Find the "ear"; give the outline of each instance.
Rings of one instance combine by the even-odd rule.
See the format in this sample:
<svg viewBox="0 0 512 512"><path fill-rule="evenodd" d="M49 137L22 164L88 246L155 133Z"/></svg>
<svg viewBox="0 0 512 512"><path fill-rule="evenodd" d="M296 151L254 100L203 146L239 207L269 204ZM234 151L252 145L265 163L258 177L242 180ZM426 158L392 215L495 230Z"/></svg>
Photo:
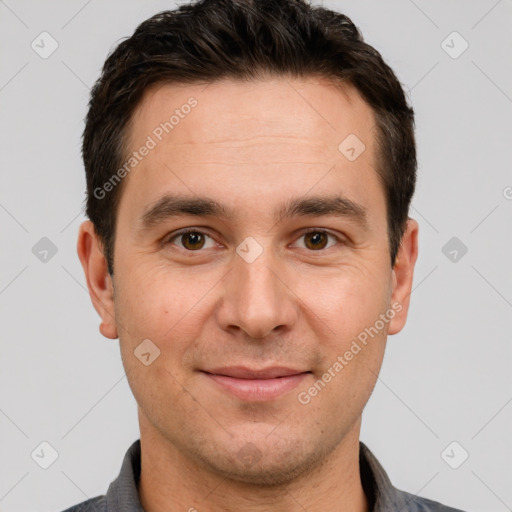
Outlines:
<svg viewBox="0 0 512 512"><path fill-rule="evenodd" d="M396 304L396 314L389 324L388 334L395 334L401 331L406 322L412 288L413 277L414 269L418 254L418 235L419 227L417 222L413 219L409 218L407 222L407 226L400 245L392 272L392 289L391 304Z"/></svg>
<svg viewBox="0 0 512 512"><path fill-rule="evenodd" d="M114 339L118 338L117 327L115 320L114 293L112 278L108 272L106 259L103 253L101 242L96 233L93 225L91 221L84 221L80 226L77 245L77 252L85 273L89 293L94 307L101 317L100 330L101 334L107 338Z"/></svg>

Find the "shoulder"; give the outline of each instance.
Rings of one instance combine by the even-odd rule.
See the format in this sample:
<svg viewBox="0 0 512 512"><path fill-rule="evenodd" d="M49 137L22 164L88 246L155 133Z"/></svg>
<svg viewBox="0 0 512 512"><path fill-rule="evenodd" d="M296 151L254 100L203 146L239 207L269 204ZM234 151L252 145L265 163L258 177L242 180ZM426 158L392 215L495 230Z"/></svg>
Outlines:
<svg viewBox="0 0 512 512"><path fill-rule="evenodd" d="M393 486L385 470L375 456L364 443L360 442L360 464L361 478L365 491L370 497L374 512L393 512L397 511L406 512L464 512L462 511L442 504L438 502L403 491Z"/></svg>
<svg viewBox="0 0 512 512"><path fill-rule="evenodd" d="M447 506L435 501L425 498L414 495L404 491L398 491L402 496L405 505L402 512L464 512L464 511Z"/></svg>
<svg viewBox="0 0 512 512"><path fill-rule="evenodd" d="M92 498L75 505L63 511L64 512L107 512L107 503L106 496L99 496Z"/></svg>
<svg viewBox="0 0 512 512"><path fill-rule="evenodd" d="M125 454L119 474L116 479L111 482L107 490L106 494L94 497L73 506L63 511L64 512L116 512L143 511L138 496L137 484L140 473L140 440L134 441Z"/></svg>

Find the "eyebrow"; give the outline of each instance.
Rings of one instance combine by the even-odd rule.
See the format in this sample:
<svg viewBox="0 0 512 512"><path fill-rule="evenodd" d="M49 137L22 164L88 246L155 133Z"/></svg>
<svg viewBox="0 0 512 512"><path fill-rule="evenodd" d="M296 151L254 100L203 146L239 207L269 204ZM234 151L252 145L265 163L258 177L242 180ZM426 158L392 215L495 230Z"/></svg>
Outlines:
<svg viewBox="0 0 512 512"><path fill-rule="evenodd" d="M149 229L158 225L171 218L186 216L217 217L225 220L236 218L236 211L227 206L222 204L211 198L205 197L196 197L174 194L166 194L147 209L140 218L140 230ZM353 220L366 230L368 226L367 215L367 209L361 205L341 195L334 195L330 196L316 196L300 197L287 200L274 211L274 219L276 223L284 219L296 217L316 217L332 215Z"/></svg>

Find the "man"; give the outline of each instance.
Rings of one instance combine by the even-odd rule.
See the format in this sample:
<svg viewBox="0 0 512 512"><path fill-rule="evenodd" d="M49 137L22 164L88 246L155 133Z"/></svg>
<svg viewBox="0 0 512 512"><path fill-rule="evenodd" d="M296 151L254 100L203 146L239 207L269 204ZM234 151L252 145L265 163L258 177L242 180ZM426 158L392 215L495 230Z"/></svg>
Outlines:
<svg viewBox="0 0 512 512"><path fill-rule="evenodd" d="M418 247L418 224L407 215L415 184L416 162L413 113L394 74L346 16L298 1L206 0L158 14L145 22L110 55L92 92L83 141L83 154L87 177L87 220L79 230L78 251L94 306L101 317L100 331L106 338L118 339L128 381L138 404L140 438L127 451L120 474L103 495L68 510L175 512L186 511L447 511L455 509L395 489L380 464L359 438L362 412L374 388L383 358L387 335L399 332L405 325Z"/></svg>

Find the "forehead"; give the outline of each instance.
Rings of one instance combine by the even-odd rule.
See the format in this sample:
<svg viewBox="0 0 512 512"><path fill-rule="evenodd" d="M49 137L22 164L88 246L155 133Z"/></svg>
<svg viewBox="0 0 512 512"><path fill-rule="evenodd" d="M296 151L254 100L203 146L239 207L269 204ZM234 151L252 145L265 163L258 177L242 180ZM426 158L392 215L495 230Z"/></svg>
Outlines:
<svg viewBox="0 0 512 512"><path fill-rule="evenodd" d="M250 197L260 201L280 203L283 195L299 196L314 188L315 194L330 193L335 185L348 197L363 203L372 201L369 195L378 181L375 170L375 123L373 111L354 88L346 84L341 87L321 78L298 80L277 78L257 81L242 81L224 80L208 84L157 85L147 91L133 114L127 137L128 156L152 140L151 149L129 174L121 202L129 194L131 209L141 210L167 193L177 192L222 198L247 210L247 216L257 212L245 201ZM355 136L365 149L357 159L352 161L340 151L340 143Z"/></svg>
<svg viewBox="0 0 512 512"><path fill-rule="evenodd" d="M222 80L208 84L159 84L147 90L133 114L128 133L128 147L132 148L155 131L158 139L159 128L167 122L167 132L163 126L163 141L157 141L161 147L171 142L177 159L185 145L197 145L228 149L228 145L238 141L247 150L249 145L243 143L252 138L252 146L265 146L265 158L272 159L274 146L304 143L306 149L313 147L327 151L327 155L338 156L338 145L348 134L357 133L368 149L372 149L375 123L373 111L363 99L355 88L348 84L336 85L320 77L312 78L297 80L279 78L256 81L244 81ZM234 151L239 157L248 156L250 162L255 163L250 151ZM302 154L299 150L298 161ZM195 106L190 108L192 102Z"/></svg>

